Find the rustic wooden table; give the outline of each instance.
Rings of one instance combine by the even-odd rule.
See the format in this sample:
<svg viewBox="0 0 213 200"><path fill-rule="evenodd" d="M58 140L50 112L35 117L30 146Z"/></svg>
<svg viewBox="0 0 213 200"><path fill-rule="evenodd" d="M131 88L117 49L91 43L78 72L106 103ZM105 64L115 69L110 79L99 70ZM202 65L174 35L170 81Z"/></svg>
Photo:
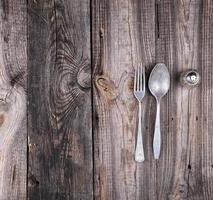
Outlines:
<svg viewBox="0 0 213 200"><path fill-rule="evenodd" d="M109 200L145 200L170 199L213 200L213 54L213 1L209 0L44 0L1 0L0 5L0 145L0 200L88 200L92 199ZM146 68L147 78L156 63L163 62L168 66L171 76L171 85L169 93L161 100L161 120L162 146L160 159L156 161L153 157L152 146L156 103L148 90L142 104L144 149L146 160L142 163L135 163L134 158L135 138L137 115L137 102L133 95L133 80L134 70L139 60ZM195 69L201 74L201 83L197 88L189 89L180 85L179 74L188 69Z"/></svg>

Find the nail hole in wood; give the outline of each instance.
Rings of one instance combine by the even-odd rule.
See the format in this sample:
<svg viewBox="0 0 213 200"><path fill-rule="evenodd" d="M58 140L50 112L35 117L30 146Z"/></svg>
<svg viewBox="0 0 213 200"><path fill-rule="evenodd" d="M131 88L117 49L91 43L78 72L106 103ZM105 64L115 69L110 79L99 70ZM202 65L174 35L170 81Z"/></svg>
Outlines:
<svg viewBox="0 0 213 200"><path fill-rule="evenodd" d="M34 187L39 185L39 182L34 175L30 175L29 178L29 182L30 186Z"/></svg>
<svg viewBox="0 0 213 200"><path fill-rule="evenodd" d="M9 41L9 37L8 36L4 36L4 42L8 43Z"/></svg>

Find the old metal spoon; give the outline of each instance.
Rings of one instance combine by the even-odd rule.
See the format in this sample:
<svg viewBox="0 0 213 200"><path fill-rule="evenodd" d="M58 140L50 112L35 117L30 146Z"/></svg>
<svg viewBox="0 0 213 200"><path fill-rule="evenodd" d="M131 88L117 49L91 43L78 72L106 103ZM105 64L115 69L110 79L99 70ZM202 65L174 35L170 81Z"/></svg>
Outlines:
<svg viewBox="0 0 213 200"><path fill-rule="evenodd" d="M154 67L150 75L148 86L149 86L149 89L154 97L156 98L157 104L157 110L156 114L155 127L153 143L154 158L157 159L159 158L160 154L161 141L160 124L160 101L163 96L168 92L170 85L170 75L168 70L165 64L161 63L159 63Z"/></svg>

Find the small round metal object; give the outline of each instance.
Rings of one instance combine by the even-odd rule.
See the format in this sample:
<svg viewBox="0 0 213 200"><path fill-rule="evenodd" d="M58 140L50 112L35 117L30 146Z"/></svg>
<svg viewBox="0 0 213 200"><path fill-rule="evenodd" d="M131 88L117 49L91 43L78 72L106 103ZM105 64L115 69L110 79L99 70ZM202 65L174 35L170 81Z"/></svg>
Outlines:
<svg viewBox="0 0 213 200"><path fill-rule="evenodd" d="M180 81L182 85L191 88L189 87L194 87L199 85L200 81L200 77L199 73L195 70L188 70L186 71L182 73L181 72Z"/></svg>

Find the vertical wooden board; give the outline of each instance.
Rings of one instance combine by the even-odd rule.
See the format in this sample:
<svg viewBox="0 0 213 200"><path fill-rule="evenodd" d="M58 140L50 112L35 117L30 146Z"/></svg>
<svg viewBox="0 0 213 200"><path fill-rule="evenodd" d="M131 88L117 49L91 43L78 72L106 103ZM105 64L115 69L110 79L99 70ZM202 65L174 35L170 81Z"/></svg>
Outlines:
<svg viewBox="0 0 213 200"><path fill-rule="evenodd" d="M79 1L75 0L36 1L30 0L28 8L29 60L29 109L28 113L29 149L28 194L28 199L93 199L93 174L92 149L91 96L90 50L90 5L88 0Z"/></svg>
<svg viewBox="0 0 213 200"><path fill-rule="evenodd" d="M177 87L176 83L177 67L175 55L175 41L175 17L176 9L175 11L174 1L166 0L156 1L156 63L165 63L169 70L171 77L171 82L170 89L167 95L161 99L161 141L161 153L159 159L155 161L156 169L156 193L157 199L175 199L172 195L173 190L175 183L179 184L179 180L174 180L175 169L177 154L175 150L177 146L177 141L176 137L178 134L176 123L177 124L178 120L176 116L178 111L176 109L177 105L176 103ZM156 102L149 107L155 106Z"/></svg>
<svg viewBox="0 0 213 200"><path fill-rule="evenodd" d="M199 142L199 154L197 155L197 159L200 159L201 166L201 173L199 177L199 187L203 194L203 199L209 200L212 199L213 193L213 134L212 136L213 130L213 70L213 65L212 67L213 59L213 33L212 35L213 27L213 2L208 0L202 2L200 20L201 18L200 41L200 47L199 45L200 52L199 56L201 69L200 68L201 76L201 86L199 92L200 98L199 98L202 103L200 107L200 114L198 119L200 127L200 133L201 138Z"/></svg>
<svg viewBox="0 0 213 200"><path fill-rule="evenodd" d="M0 2L0 200L19 200L26 199L27 160L27 137L26 108L27 107L26 100L26 91L27 87L26 83L27 71L27 37L26 33L27 23L26 19L27 11L27 6L26 1L20 0L15 1L11 0Z"/></svg>
<svg viewBox="0 0 213 200"><path fill-rule="evenodd" d="M157 51L156 53L158 62L163 62L167 64L171 73L171 88L169 93L162 103L162 137L162 152L161 159L157 162L159 176L157 178L157 185L158 197L161 199L204 199L201 186L200 186L202 178L201 157L201 143L202 133L201 120L198 120L201 113L200 107L201 109L200 87L191 90L181 86L179 78L181 73L189 69L193 69L200 70L199 53L199 44L200 36L199 32L200 28L200 14L201 0L186 1L169 1L165 0L158 3L159 29L157 44Z"/></svg>
<svg viewBox="0 0 213 200"><path fill-rule="evenodd" d="M149 90L147 86L146 89L146 94L143 100L142 104L143 116L142 120L143 126L143 141L145 153L145 162L141 163L137 163L136 168L135 177L136 175L136 199L156 199L156 167L155 162L153 158L153 151L152 144L154 127L155 111L155 106L153 106L154 99ZM148 85L148 79L152 69L155 64L156 60L156 22L156 5L154 0L152 1L133 1L133 7L132 11L134 16L136 20L135 24L137 28L135 32L133 27L131 29L132 35L136 34L136 39L134 39L133 47L138 49L140 60L141 58L142 63L146 70L146 86ZM134 113L136 120L134 125L135 129L135 133L137 129L137 118L138 106L136 102L136 108ZM138 56L136 52L132 54L133 58Z"/></svg>
<svg viewBox="0 0 213 200"><path fill-rule="evenodd" d="M177 109L178 113L177 118L178 120L177 125L178 135L182 137L178 139L177 149L179 160L175 172L175 180L179 180L173 195L177 198L190 199L203 199L202 187L200 187L201 175L201 156L200 147L202 134L201 121L199 120L201 103L199 96L199 92L200 88L188 89L179 85L177 89L176 99L177 101ZM201 1L199 0L187 1L183 3L176 1L175 7L177 8L176 21L176 31L177 67L179 75L182 72L188 69L194 69L200 71L199 52L199 48L200 36L199 32L200 28L200 15Z"/></svg>
<svg viewBox="0 0 213 200"><path fill-rule="evenodd" d="M181 170L176 170L175 177L179 178L180 182L175 194L178 199L178 192L180 197L187 199L203 199L202 187L200 187L200 182L202 178L201 169L201 149L200 147L202 135L201 120L199 120L201 112L200 107L201 109L200 87L189 89L185 87L177 87L177 103L180 102L177 107L179 111L178 117L179 121L177 124L180 131L178 134L182 136L182 139L178 141L177 149L179 153L179 165ZM177 64L177 68L180 73L188 69L193 69L201 71L199 55L200 29L201 15L200 17L201 5L202 1L198 0L193 1L187 1L183 3L176 1L175 7L177 8L176 25L176 34Z"/></svg>
<svg viewBox="0 0 213 200"><path fill-rule="evenodd" d="M156 180L157 188L157 195L159 199L163 199L167 198L172 199L187 199L187 180L185 176L185 168L187 160L188 128L187 120L188 116L187 103L187 99L182 99L187 98L186 94L182 95L182 89L178 83L179 72L187 65L178 65L183 59L178 55L180 49L180 45L183 45L183 51L185 52L186 41L181 41L182 31L182 24L178 24L179 12L177 5L172 1L165 0L157 2L157 11L158 23L156 47L157 51L156 52L157 62L163 62L168 66L171 76L171 86L168 95L161 100L161 129L162 139L161 158L156 162L157 168L157 182ZM181 17L182 13L180 13Z"/></svg>
<svg viewBox="0 0 213 200"><path fill-rule="evenodd" d="M137 66L138 62L142 62L149 72L153 64L155 56L155 6L154 1L125 1L127 0L118 1L92 0L92 43L93 83L93 98L94 106L93 110L94 136L94 182L95 199L151 199L155 198L155 176L154 171L155 167L152 159L151 140L151 133L152 129L146 124L151 122L152 111L148 111L150 96L146 97L143 102L143 120L148 120L143 125L143 131L146 159L145 163L137 164L134 160L134 156L136 125L138 108L138 104L133 95L133 80L134 70Z"/></svg>

